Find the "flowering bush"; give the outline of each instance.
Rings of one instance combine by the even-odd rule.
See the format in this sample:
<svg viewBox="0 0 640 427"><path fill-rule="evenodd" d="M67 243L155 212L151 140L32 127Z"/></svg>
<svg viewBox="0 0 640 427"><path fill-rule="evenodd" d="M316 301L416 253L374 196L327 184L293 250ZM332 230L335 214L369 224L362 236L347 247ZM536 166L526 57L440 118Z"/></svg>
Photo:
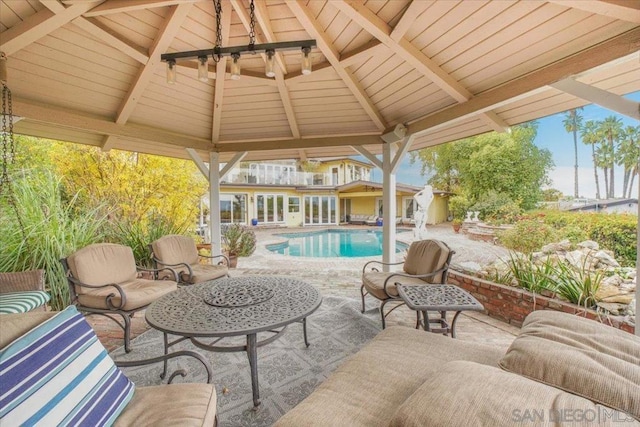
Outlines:
<svg viewBox="0 0 640 427"><path fill-rule="evenodd" d="M540 250L541 247L556 240L556 234L552 228L540 220L526 219L527 220L518 221L512 229L497 232L497 237L502 245L510 249L527 254Z"/></svg>

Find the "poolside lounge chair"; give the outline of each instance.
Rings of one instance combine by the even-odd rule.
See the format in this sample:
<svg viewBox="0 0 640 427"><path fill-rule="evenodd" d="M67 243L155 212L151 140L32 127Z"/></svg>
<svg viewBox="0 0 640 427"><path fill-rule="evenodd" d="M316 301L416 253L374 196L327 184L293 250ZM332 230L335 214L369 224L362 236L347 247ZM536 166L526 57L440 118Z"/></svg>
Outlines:
<svg viewBox="0 0 640 427"><path fill-rule="evenodd" d="M168 267L175 271L178 275L178 281L182 284L195 284L228 276L229 259L225 255L209 256L199 255L195 242L191 237L180 235L167 235L151 243L152 256L157 268ZM200 264L200 258L215 259L219 260L216 265L206 264Z"/></svg>
<svg viewBox="0 0 640 427"><path fill-rule="evenodd" d="M361 291L362 303L362 312L365 312L365 295L370 295L381 301L380 310L383 330L385 327L385 319L388 314L400 305L393 308L385 314L383 309L388 302L402 302L395 284L416 284L427 285L437 283L446 283L451 259L454 252L442 241L430 239L413 242L409 248L404 262L392 263L384 263L380 261L370 261L363 266ZM377 267L385 265L403 265L403 272L382 272Z"/></svg>
<svg viewBox="0 0 640 427"><path fill-rule="evenodd" d="M61 260L68 280L71 303L75 305L82 312L105 315L120 324L112 315L117 314L123 318L124 342L126 352L130 352L130 319L135 312L146 309L153 301L177 289L177 282L173 280L160 280L140 278L140 272L146 272L156 278L159 270L141 268L136 266L132 249L123 245L107 243L101 243L88 246ZM175 278L175 273L166 268L170 272L169 278Z"/></svg>

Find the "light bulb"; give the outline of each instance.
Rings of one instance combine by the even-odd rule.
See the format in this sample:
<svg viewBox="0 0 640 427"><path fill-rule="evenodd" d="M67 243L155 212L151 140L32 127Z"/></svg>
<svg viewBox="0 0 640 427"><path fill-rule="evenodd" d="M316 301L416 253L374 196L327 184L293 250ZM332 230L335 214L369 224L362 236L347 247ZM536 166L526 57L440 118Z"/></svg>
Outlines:
<svg viewBox="0 0 640 427"><path fill-rule="evenodd" d="M275 55L275 51L273 50L267 50L266 52L267 56L265 66L265 75L270 78L275 77L275 61L274 57Z"/></svg>
<svg viewBox="0 0 640 427"><path fill-rule="evenodd" d="M302 55L303 53L302 60L301 71L303 75L307 75L311 74L312 68L312 64L310 56L310 50L312 50L308 47L303 47L302 50Z"/></svg>
<svg viewBox="0 0 640 427"><path fill-rule="evenodd" d="M201 56L199 57L198 58L198 79L203 82L208 82L208 60L206 56Z"/></svg>
<svg viewBox="0 0 640 427"><path fill-rule="evenodd" d="M166 78L168 84L175 84L176 82L176 61L173 59L171 59L167 61Z"/></svg>
<svg viewBox="0 0 640 427"><path fill-rule="evenodd" d="M234 80L239 80L240 78L240 66L239 62L240 54L238 53L231 54L233 61L231 65L231 79Z"/></svg>

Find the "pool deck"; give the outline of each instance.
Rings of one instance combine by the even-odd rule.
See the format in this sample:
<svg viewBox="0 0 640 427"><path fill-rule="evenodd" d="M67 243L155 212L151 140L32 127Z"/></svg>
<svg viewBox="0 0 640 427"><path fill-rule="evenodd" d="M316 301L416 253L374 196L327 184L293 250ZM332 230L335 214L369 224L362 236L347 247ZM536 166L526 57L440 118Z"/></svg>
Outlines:
<svg viewBox="0 0 640 427"><path fill-rule="evenodd" d="M277 254L266 249L266 245L284 241L285 238L276 234L315 231L320 229L315 227L295 228L270 228L254 227L258 244L256 250L250 257L242 257L238 259L238 268L231 270L231 276L250 275L274 275L293 276L316 286L323 295L332 295L352 298L360 301L361 274L363 265L370 260L381 260L381 256L348 258L344 257L322 258L297 257ZM465 235L454 233L449 223L428 227L429 237L445 241L455 252L452 261L453 270L461 263L476 262L482 265L508 255L506 249L489 243L470 240ZM457 331L458 339L486 343L506 350L520 329L478 312L463 312L458 320ZM122 331L112 322L100 316L90 316L88 319L109 351L122 345ZM387 324L415 327L415 313L405 307L401 307L389 316ZM132 336L135 337L149 328L144 319L144 313L138 313L132 320ZM398 234L398 240L408 243L414 240L412 231ZM371 297L367 297L367 310L377 310L378 301ZM381 227L361 226L341 227L341 229L381 229ZM397 254L398 261L402 259L402 254Z"/></svg>

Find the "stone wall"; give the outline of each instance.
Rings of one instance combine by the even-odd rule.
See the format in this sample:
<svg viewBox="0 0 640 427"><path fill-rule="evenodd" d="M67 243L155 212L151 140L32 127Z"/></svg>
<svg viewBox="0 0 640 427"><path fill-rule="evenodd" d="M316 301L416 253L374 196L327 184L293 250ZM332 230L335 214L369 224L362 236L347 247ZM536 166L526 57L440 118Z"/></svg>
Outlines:
<svg viewBox="0 0 640 427"><path fill-rule="evenodd" d="M469 292L484 305L486 313L490 316L520 327L526 316L534 310L534 295L530 292L523 289L498 284L450 270L448 282L461 287ZM593 310L578 306L574 304L535 294L535 310L545 309L577 314L592 319L597 319L603 323L634 334L634 325L625 321L624 317L601 314Z"/></svg>

